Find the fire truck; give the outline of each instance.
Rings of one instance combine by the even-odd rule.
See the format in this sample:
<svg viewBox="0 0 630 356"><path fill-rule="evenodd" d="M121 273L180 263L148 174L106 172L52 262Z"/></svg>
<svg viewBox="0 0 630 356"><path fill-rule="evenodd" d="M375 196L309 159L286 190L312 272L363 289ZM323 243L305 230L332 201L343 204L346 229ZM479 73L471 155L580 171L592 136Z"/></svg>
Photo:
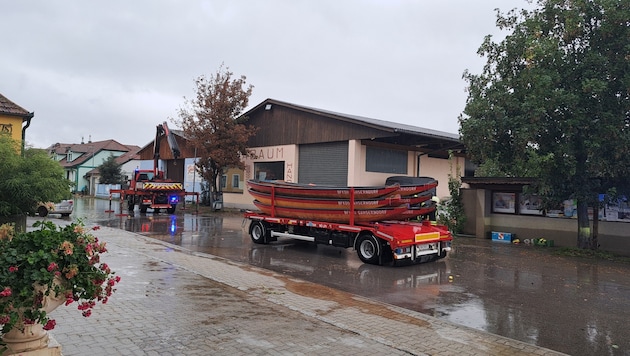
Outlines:
<svg viewBox="0 0 630 356"><path fill-rule="evenodd" d="M154 213L159 213L163 208L170 214L174 213L181 198L187 195L182 182L176 182L165 177L164 171L158 169L158 164L160 157L160 143L165 136L174 158L177 159L181 153L178 145L172 133L169 129L165 121L161 124L157 125L156 135L154 143L154 168L151 170L135 170L131 178L127 189L112 190L111 193L121 193L121 199L126 201L129 212L133 212L137 204L141 213L146 213L148 209L152 209Z"/></svg>

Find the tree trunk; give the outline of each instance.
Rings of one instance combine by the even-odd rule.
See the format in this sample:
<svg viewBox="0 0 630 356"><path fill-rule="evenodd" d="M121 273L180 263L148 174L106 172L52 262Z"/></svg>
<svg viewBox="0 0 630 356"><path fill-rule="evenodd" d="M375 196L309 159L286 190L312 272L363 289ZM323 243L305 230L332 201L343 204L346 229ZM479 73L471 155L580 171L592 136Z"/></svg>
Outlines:
<svg viewBox="0 0 630 356"><path fill-rule="evenodd" d="M594 250L599 248L598 238L599 218L599 202L600 201L596 200L593 207L593 228L592 235L591 248Z"/></svg>
<svg viewBox="0 0 630 356"><path fill-rule="evenodd" d="M588 216L588 204L582 199L578 199L577 204L578 231L577 248L590 249L592 245L591 232L590 224Z"/></svg>

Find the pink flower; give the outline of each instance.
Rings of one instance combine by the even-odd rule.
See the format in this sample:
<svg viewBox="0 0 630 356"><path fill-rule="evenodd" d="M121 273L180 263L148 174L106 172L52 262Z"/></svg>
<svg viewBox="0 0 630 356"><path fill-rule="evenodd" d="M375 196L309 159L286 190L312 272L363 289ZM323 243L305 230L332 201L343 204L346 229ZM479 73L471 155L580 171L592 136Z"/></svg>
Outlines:
<svg viewBox="0 0 630 356"><path fill-rule="evenodd" d="M11 296L12 292L11 288L9 287L5 287L3 291L0 292L0 297L6 297Z"/></svg>
<svg viewBox="0 0 630 356"><path fill-rule="evenodd" d="M10 266L9 268L9 272L16 272L18 271L18 267L16 266Z"/></svg>
<svg viewBox="0 0 630 356"><path fill-rule="evenodd" d="M57 269L58 267L58 266L55 262L51 262L47 268L48 271L51 272Z"/></svg>

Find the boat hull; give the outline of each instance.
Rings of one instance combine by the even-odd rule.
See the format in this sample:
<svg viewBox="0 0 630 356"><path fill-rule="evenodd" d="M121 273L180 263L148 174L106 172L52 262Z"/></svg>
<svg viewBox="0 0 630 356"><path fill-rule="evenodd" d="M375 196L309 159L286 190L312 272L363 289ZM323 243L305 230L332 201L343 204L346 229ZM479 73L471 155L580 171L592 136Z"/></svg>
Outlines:
<svg viewBox="0 0 630 356"><path fill-rule="evenodd" d="M396 219L396 217L404 213L408 208L403 206L388 208L383 208L363 210L342 210L320 209L289 208L264 204L260 201L254 200L256 207L264 213L273 217L296 218L294 219L332 222L343 223L362 223Z"/></svg>
<svg viewBox="0 0 630 356"><path fill-rule="evenodd" d="M257 200L263 204L268 205L274 205L278 207L308 209L346 210L354 209L355 210L367 210L390 206L399 206L402 204L416 204L419 202L417 198L407 198L403 199L398 195L393 195L388 197L362 200L358 200L327 198L302 197L286 196L277 194L273 195L249 189L249 193Z"/></svg>
<svg viewBox="0 0 630 356"><path fill-rule="evenodd" d="M272 194L272 193L285 196L342 199L348 199L353 198L356 200L380 198L396 193L400 186L398 184L386 186L362 187L336 187L312 185L307 185L277 181L267 181L249 180L247 183L250 189L258 192Z"/></svg>

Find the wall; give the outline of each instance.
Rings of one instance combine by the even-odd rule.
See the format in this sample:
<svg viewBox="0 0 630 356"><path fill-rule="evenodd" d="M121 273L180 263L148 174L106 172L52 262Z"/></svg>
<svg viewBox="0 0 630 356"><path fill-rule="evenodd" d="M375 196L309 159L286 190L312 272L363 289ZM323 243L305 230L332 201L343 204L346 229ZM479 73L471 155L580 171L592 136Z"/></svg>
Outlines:
<svg viewBox="0 0 630 356"><path fill-rule="evenodd" d="M491 213L491 191L486 189L461 189L467 221L464 230L464 234L475 236L479 238L490 238L490 232L494 231L514 233L519 240L538 238L544 238L548 240L554 240L554 246L567 247L575 247L577 243L577 220L573 218L558 218L538 216ZM600 221L598 241L602 250L630 256L630 223Z"/></svg>
<svg viewBox="0 0 630 356"><path fill-rule="evenodd" d="M5 133L10 132L11 137L16 141L22 143L22 127L23 117L18 117L12 116L0 115L0 128L4 134Z"/></svg>
<svg viewBox="0 0 630 356"><path fill-rule="evenodd" d="M455 170L458 164L460 168L460 176L464 173L463 171L465 162L463 157L453 157L452 161L448 159L430 157L427 155L421 155L420 160L419 175L414 172L409 175L428 176L438 180L437 195L442 201L443 199L451 196L448 187L448 178L449 174L456 174Z"/></svg>

